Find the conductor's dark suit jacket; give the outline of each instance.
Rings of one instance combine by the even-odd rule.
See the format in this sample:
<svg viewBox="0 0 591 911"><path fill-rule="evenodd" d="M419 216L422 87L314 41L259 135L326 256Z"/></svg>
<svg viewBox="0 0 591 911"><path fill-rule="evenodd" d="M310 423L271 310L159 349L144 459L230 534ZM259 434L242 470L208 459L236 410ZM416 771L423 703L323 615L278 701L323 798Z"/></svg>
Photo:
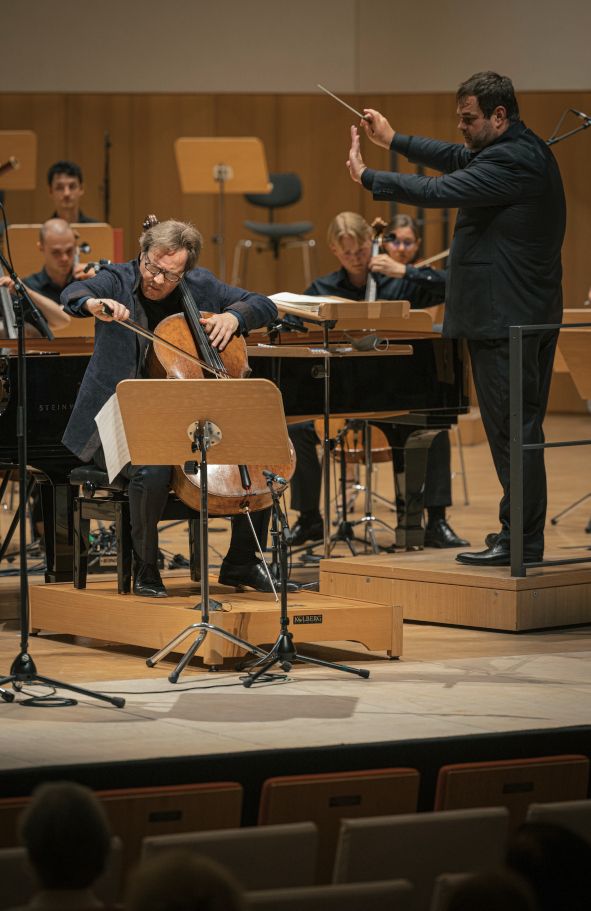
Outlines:
<svg viewBox="0 0 591 911"><path fill-rule="evenodd" d="M561 249L565 228L565 201L560 173L553 155L545 143L521 122L515 122L493 144L474 153L461 145L395 133L391 148L405 155L410 161L443 172L442 176L433 177L366 170L362 173L362 182L378 201L389 200L424 207L459 207L449 261L444 335L472 339L507 338L509 325L560 322L562 313L561 270Z"/></svg>
<svg viewBox="0 0 591 911"><path fill-rule="evenodd" d="M115 391L117 385L121 380L140 377L147 340L113 321L96 320L94 351L85 374L63 438L63 444L83 461L90 461L101 443L94 417ZM200 310L207 312L231 311L237 316L242 334L267 324L277 317L276 307L270 299L223 283L207 270L197 267L185 274L185 280ZM130 318L147 326L145 314L136 297L139 280L139 272L137 260L122 264L114 264L103 267L91 280L73 283L64 290L61 299L66 311L75 317L89 316L79 308L85 298L109 298L123 303L130 311ZM176 312L183 311L180 302Z"/></svg>

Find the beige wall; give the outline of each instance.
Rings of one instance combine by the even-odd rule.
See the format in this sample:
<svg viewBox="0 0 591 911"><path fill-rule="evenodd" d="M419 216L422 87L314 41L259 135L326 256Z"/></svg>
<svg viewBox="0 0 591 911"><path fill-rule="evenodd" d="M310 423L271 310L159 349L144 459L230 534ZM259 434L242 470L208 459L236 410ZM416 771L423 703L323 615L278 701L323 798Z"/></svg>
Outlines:
<svg viewBox="0 0 591 911"><path fill-rule="evenodd" d="M167 5L157 0L59 0L1 0L2 53L0 57L0 89L5 92L181 92L310 93L319 81L338 92L403 92L452 91L460 80L478 69L494 69L511 74L519 91L591 89L591 57L589 47L591 4L586 0L425 0L414 5L384 0L217 0L172 0Z"/></svg>

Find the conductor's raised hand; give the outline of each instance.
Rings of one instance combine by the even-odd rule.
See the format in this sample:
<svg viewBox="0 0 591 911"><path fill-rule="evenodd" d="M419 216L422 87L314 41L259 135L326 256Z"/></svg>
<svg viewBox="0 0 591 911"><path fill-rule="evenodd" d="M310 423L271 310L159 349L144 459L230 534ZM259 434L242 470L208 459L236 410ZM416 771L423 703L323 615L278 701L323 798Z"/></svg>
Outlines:
<svg viewBox="0 0 591 911"><path fill-rule="evenodd" d="M130 313L127 307L121 303L112 299L94 299L90 298L86 300L84 307L88 313L103 321L124 321L130 318Z"/></svg>
<svg viewBox="0 0 591 911"><path fill-rule="evenodd" d="M364 109L364 116L361 121L361 125L369 139L375 144L384 148L389 149L395 132L385 117L377 111L372 109Z"/></svg>
<svg viewBox="0 0 591 911"><path fill-rule="evenodd" d="M351 126L351 147L349 153L349 157L347 161L347 165L352 179L360 184L361 176L366 167L361 156L359 134L356 126Z"/></svg>
<svg viewBox="0 0 591 911"><path fill-rule="evenodd" d="M226 346L239 327L239 323L238 319L233 313L227 312L212 314L210 317L199 319L209 337L209 339L213 347L223 350Z"/></svg>

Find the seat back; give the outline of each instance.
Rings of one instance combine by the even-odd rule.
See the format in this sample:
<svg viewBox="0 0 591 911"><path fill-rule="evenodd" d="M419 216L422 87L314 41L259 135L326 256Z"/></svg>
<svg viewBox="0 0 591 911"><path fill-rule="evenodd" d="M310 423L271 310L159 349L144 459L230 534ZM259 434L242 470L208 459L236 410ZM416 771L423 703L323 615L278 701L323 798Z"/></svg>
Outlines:
<svg viewBox="0 0 591 911"><path fill-rule="evenodd" d="M476 810L465 810L384 817L372 819L351 819L342 821L335 862L333 882L355 882L391 879L408 879L414 886L414 908L419 909L427 908L435 876L444 872L476 872L502 863L508 835L509 813L503 806Z"/></svg>
<svg viewBox="0 0 591 911"><path fill-rule="evenodd" d="M526 821L530 823L550 823L562 826L572 831L584 839L591 845L591 800L562 801L549 803L532 803L528 809Z"/></svg>
<svg viewBox="0 0 591 911"><path fill-rule="evenodd" d="M318 829L319 844L318 855L318 882L330 882L341 820L345 818L371 817L415 812L417 806L419 775L418 770L399 768L351 772L277 777L266 780L262 788L258 823L264 825L308 821L314 822Z"/></svg>
<svg viewBox="0 0 591 911"><path fill-rule="evenodd" d="M142 848L142 859L148 859L166 850L177 849L189 850L213 859L228 868L246 890L312 885L315 881L318 839L316 825L307 822L285 825L240 828L144 838Z"/></svg>
<svg viewBox="0 0 591 911"><path fill-rule="evenodd" d="M292 889L273 889L247 893L245 897L247 908L253 911L317 911L387 911L411 911L413 887L409 882L402 880L381 882L344 884L330 884Z"/></svg>
<svg viewBox="0 0 591 911"><path fill-rule="evenodd" d="M0 909L14 908L28 903L38 888L24 847L0 848ZM105 905L114 905L121 899L122 883L122 846L120 838L114 837L111 841L111 850L104 873L93 886L93 891Z"/></svg>
<svg viewBox="0 0 591 911"><path fill-rule="evenodd" d="M113 833L121 838L124 847L123 866L125 873L138 862L142 851L142 840L147 837L203 831L204 830L240 827L243 791L242 786L235 782L214 782L174 786L138 788L98 792L97 796L105 810Z"/></svg>
<svg viewBox="0 0 591 911"><path fill-rule="evenodd" d="M505 806L509 810L512 828L519 826L525 820L529 804L533 802L544 803L549 801L581 799L587 796L589 773L589 759L582 755L561 755L556 756L448 765L441 768L438 773L434 810L445 810L489 806Z"/></svg>
<svg viewBox="0 0 591 911"><path fill-rule="evenodd" d="M291 171L286 173L270 173L269 178L272 185L271 192L264 194L245 194L245 198L250 204L268 209L270 221L273 217L272 209L288 206L294 204L300 200L302 192L301 182L299 176Z"/></svg>

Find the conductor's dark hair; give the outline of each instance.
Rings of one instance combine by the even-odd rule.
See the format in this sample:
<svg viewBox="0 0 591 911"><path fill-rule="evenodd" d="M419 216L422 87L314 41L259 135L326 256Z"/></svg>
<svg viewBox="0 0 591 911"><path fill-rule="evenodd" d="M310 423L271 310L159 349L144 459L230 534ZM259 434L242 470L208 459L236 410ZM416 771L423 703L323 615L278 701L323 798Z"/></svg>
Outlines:
<svg viewBox="0 0 591 911"><path fill-rule="evenodd" d="M512 81L509 77L500 75L491 71L484 71L473 75L459 86L456 95L456 100L458 104L463 102L467 97L472 96L476 97L480 108L486 118L490 118L497 107L501 106L505 108L508 120L512 122L519 120L519 109Z"/></svg>
<svg viewBox="0 0 591 911"><path fill-rule="evenodd" d="M53 179L56 175L64 174L70 177L77 178L82 185L83 181L83 176L82 171L79 165L69 160L60 160L51 165L49 169L48 168L47 179L48 185L51 187Z"/></svg>
<svg viewBox="0 0 591 911"><path fill-rule="evenodd" d="M71 782L54 782L43 784L36 789L31 802L24 811L19 821L19 828L21 840L26 848L29 860L42 889L75 890L89 888L104 870L110 850L110 830L105 813L97 798L87 787Z"/></svg>

